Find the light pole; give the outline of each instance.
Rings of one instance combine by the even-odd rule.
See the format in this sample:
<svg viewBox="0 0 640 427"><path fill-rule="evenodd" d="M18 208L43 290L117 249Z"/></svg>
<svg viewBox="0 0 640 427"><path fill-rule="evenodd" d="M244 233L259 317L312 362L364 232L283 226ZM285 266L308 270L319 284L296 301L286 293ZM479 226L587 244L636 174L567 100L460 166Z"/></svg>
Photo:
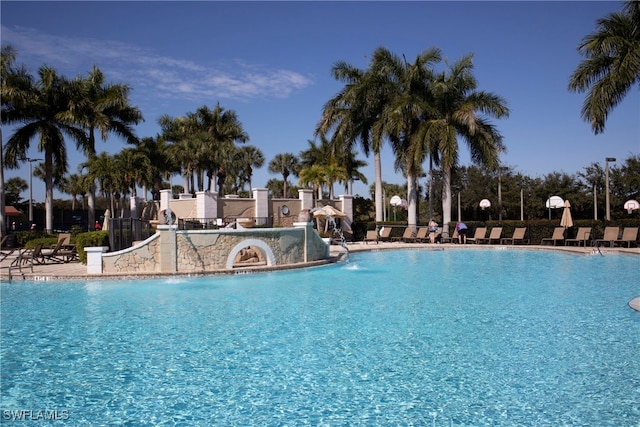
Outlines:
<svg viewBox="0 0 640 427"><path fill-rule="evenodd" d="M610 221L610 205L609 184L609 162L615 162L616 158L611 157L607 157L605 160L605 193L606 215L606 221Z"/></svg>
<svg viewBox="0 0 640 427"><path fill-rule="evenodd" d="M28 161L30 165L29 186L29 219L30 225L33 224L33 210L32 203L33 199L32 192L32 179L33 175L32 166L33 162L40 161L44 160L43 159L35 158L23 158L20 160L27 161Z"/></svg>

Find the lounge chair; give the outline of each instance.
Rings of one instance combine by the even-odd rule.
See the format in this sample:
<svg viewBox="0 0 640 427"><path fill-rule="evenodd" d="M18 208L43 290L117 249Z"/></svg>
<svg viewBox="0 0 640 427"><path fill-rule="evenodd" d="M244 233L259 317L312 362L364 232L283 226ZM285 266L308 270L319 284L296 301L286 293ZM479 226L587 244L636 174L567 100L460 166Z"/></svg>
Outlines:
<svg viewBox="0 0 640 427"><path fill-rule="evenodd" d="M68 245L64 245L65 239L59 239L54 248L49 250L42 250L42 254L45 264L46 262L59 263L65 263L77 258L77 254L74 247Z"/></svg>
<svg viewBox="0 0 640 427"><path fill-rule="evenodd" d="M458 230L455 230L454 228L454 232L452 236L446 237L442 237L441 242L442 243L458 243Z"/></svg>
<svg viewBox="0 0 640 427"><path fill-rule="evenodd" d="M428 227L419 227L417 232L415 236L412 240L412 242L417 243L424 243L428 241L429 240L428 233Z"/></svg>
<svg viewBox="0 0 640 427"><path fill-rule="evenodd" d="M626 245L626 247L630 248L632 244L637 246L638 227L624 227L623 232L621 239L615 240L614 244Z"/></svg>
<svg viewBox="0 0 640 427"><path fill-rule="evenodd" d="M376 230L367 230L367 232L364 241L367 245L368 243L369 242L376 242L374 243L378 244L378 231Z"/></svg>
<svg viewBox="0 0 640 427"><path fill-rule="evenodd" d="M486 235L487 229L486 227L479 227L475 229L474 237L467 237L467 242L476 243L478 243L480 240L485 239Z"/></svg>
<svg viewBox="0 0 640 427"><path fill-rule="evenodd" d="M587 242L590 241L592 228L590 227L579 227L575 238L571 239L565 239L565 246L573 245L574 243L580 246L587 246Z"/></svg>
<svg viewBox="0 0 640 427"><path fill-rule="evenodd" d="M605 229L604 234L602 239L597 239L596 241L596 245L600 245L600 243L608 243L609 247L613 247L615 241L618 240L619 231L619 227L614 227L610 226L612 227L605 227Z"/></svg>
<svg viewBox="0 0 640 427"><path fill-rule="evenodd" d="M393 229L392 227L382 227L379 234L378 241L390 241L391 239L391 233Z"/></svg>
<svg viewBox="0 0 640 427"><path fill-rule="evenodd" d="M501 244L506 244L510 242L513 246L514 245L518 243L527 244L529 243L529 239L525 239L526 231L526 227L519 227L514 230L512 237L508 238L502 238L501 240Z"/></svg>
<svg viewBox="0 0 640 427"><path fill-rule="evenodd" d="M493 227L488 238L481 238L477 240L477 243L486 243L490 244L495 241L497 243L499 243L501 238L502 231L503 227Z"/></svg>
<svg viewBox="0 0 640 427"><path fill-rule="evenodd" d="M1 240L0 243L0 261L2 261L10 255L17 249L14 248L10 248L2 249L2 248L6 243L8 239L8 235L4 235Z"/></svg>
<svg viewBox="0 0 640 427"><path fill-rule="evenodd" d="M43 243L39 243L32 249L28 249L20 250L18 255L12 263L10 268L14 266L17 266L21 273L22 271L22 265L29 265L31 272L33 272L33 264L44 264L45 262L42 252Z"/></svg>
<svg viewBox="0 0 640 427"><path fill-rule="evenodd" d="M550 244L556 247L557 243L561 243L565 240L564 235L565 228L563 227L556 227L551 238L543 238L541 241L541 245L545 245L548 242L552 243Z"/></svg>
<svg viewBox="0 0 640 427"><path fill-rule="evenodd" d="M396 237L392 239L395 241L400 241L405 242L413 240L415 238L417 231L415 227L406 227L401 237Z"/></svg>

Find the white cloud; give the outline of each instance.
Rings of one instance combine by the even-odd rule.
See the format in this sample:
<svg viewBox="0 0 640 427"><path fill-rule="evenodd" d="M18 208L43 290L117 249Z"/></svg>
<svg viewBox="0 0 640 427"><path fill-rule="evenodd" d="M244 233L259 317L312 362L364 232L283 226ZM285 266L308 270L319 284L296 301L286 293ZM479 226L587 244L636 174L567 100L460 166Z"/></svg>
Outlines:
<svg viewBox="0 0 640 427"><path fill-rule="evenodd" d="M84 74L95 64L106 74L109 80L126 82L140 94L153 93L153 97L209 102L212 97L219 99L246 100L259 97L286 98L296 91L301 90L313 84L312 78L291 70L277 69L234 61L225 66L211 67L188 60L157 55L153 52L125 43L107 40L83 39L45 34L31 28L2 26L2 43L12 45L18 52L18 62L27 64L33 70L43 64L49 64L68 77Z"/></svg>

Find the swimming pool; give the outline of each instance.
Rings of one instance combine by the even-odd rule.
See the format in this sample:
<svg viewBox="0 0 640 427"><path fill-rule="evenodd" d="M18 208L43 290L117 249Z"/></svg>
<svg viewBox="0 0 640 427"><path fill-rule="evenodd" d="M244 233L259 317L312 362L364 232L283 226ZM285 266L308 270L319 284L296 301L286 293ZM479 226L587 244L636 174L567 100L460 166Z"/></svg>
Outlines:
<svg viewBox="0 0 640 427"><path fill-rule="evenodd" d="M404 250L351 254L350 263L296 271L206 278L58 283L1 283L1 408L3 421L48 411L74 425L446 425L639 425L640 414L640 314L628 308L627 301L640 294L637 257L609 255L603 257L495 249L483 251Z"/></svg>

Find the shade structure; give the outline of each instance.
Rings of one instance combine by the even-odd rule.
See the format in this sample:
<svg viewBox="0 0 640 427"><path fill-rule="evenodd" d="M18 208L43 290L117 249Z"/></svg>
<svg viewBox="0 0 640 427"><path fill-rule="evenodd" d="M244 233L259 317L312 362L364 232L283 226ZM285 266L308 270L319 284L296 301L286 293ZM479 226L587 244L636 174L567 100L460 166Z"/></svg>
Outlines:
<svg viewBox="0 0 640 427"><path fill-rule="evenodd" d="M347 215L341 211L329 205L316 209L313 213L313 218L325 217L342 218L346 218Z"/></svg>
<svg viewBox="0 0 640 427"><path fill-rule="evenodd" d="M103 223L102 230L109 230L109 222L111 214L109 209L105 209L107 210L104 213L104 219Z"/></svg>
<svg viewBox="0 0 640 427"><path fill-rule="evenodd" d="M5 216L10 217L16 217L21 215L21 213L18 209L13 206L5 206Z"/></svg>
<svg viewBox="0 0 640 427"><path fill-rule="evenodd" d="M571 227L573 226L573 222L570 208L571 206L569 201L565 200L564 204L564 208L561 220L560 225L561 226L565 228Z"/></svg>

